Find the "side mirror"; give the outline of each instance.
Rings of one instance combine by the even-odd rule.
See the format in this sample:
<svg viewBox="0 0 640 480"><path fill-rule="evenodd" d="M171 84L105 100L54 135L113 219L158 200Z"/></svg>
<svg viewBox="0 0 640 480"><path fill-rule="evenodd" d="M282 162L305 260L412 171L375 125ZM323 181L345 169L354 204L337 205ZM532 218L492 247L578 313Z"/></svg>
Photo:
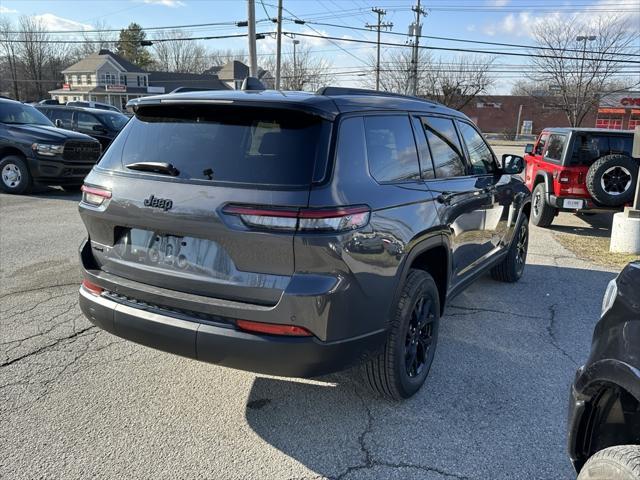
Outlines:
<svg viewBox="0 0 640 480"><path fill-rule="evenodd" d="M506 174L519 174L523 172L524 168L524 159L523 157L511 154L504 154L502 157L502 172Z"/></svg>
<svg viewBox="0 0 640 480"><path fill-rule="evenodd" d="M61 119L55 119L54 124L57 128L63 128L63 123Z"/></svg>
<svg viewBox="0 0 640 480"><path fill-rule="evenodd" d="M99 125L93 125L92 130L99 133L105 133L106 131L106 130L103 126Z"/></svg>
<svg viewBox="0 0 640 480"><path fill-rule="evenodd" d="M526 144L524 152L526 153L524 154L531 154L534 150L534 144Z"/></svg>

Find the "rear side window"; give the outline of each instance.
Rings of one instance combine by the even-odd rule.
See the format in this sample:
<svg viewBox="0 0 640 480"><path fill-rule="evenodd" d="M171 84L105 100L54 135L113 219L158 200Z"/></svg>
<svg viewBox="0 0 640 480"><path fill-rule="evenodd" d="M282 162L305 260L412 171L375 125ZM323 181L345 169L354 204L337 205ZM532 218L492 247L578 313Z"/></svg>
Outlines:
<svg viewBox="0 0 640 480"><path fill-rule="evenodd" d="M102 126L98 119L94 115L83 112L78 112L77 125L78 129L87 130L91 131L94 126Z"/></svg>
<svg viewBox="0 0 640 480"><path fill-rule="evenodd" d="M551 160L559 162L562 158L562 155L566 139L564 135L551 134L549 138L547 149L545 157Z"/></svg>
<svg viewBox="0 0 640 480"><path fill-rule="evenodd" d="M367 155L371 174L378 182L400 182L410 180L416 180L420 178L419 165L414 138L408 116L366 116L364 120Z"/></svg>
<svg viewBox="0 0 640 480"><path fill-rule="evenodd" d="M435 117L426 117L422 119L431 153L431 155L437 178L446 178L466 175L466 171L464 162L454 125L453 120Z"/></svg>
<svg viewBox="0 0 640 480"><path fill-rule="evenodd" d="M314 178L314 170L324 172L326 167L329 137L331 124L317 117L288 110L257 108L196 105L184 106L149 106L140 108L127 127L128 133L122 156L124 166L139 162L155 162L170 163L180 172L178 177L187 180L202 180L257 185L284 186L308 186ZM145 175L149 173L134 172Z"/></svg>

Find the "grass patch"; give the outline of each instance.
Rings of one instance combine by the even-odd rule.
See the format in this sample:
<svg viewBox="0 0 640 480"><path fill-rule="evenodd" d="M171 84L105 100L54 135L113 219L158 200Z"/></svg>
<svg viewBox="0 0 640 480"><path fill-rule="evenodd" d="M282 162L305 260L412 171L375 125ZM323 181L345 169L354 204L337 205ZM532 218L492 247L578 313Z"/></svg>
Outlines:
<svg viewBox="0 0 640 480"><path fill-rule="evenodd" d="M640 258L639 255L619 253L613 253L609 251L610 238L607 236L594 236L582 235L560 232L553 232L554 237L564 247L571 251L578 257L606 267L612 267L618 269L622 269L627 263Z"/></svg>

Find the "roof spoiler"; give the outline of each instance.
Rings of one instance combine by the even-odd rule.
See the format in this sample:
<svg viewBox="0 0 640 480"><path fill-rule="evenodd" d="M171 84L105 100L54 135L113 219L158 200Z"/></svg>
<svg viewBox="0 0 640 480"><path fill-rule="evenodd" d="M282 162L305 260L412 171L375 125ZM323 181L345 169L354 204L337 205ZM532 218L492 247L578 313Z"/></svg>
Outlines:
<svg viewBox="0 0 640 480"><path fill-rule="evenodd" d="M260 91L266 89L264 85L258 78L249 76L245 78L241 86L241 90L246 91Z"/></svg>

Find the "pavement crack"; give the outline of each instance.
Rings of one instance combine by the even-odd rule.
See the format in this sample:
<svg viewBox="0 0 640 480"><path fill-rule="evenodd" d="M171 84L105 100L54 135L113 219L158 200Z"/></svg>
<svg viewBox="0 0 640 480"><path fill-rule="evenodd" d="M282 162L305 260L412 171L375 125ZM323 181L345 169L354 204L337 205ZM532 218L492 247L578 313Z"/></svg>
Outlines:
<svg viewBox="0 0 640 480"><path fill-rule="evenodd" d="M59 287L78 286L79 288L79 282L74 282L72 283L56 284L37 287L29 289L23 290L14 290L1 295L0 296L0 300L12 295L35 292Z"/></svg>
<svg viewBox="0 0 640 480"><path fill-rule="evenodd" d="M77 331L67 336L58 339L53 342L39 348L33 351L0 364L0 368L9 366L24 359L38 354L48 350L66 341L77 338L87 331L98 328L93 325L85 328Z"/></svg>
<svg viewBox="0 0 640 480"><path fill-rule="evenodd" d="M543 320L547 318L535 315L531 315L514 312L503 311L495 309L491 309L476 307L468 307L457 305L449 305L449 308L453 308L457 309L462 310L469 313L453 313L447 312L445 316L464 316L469 315L480 312L495 313L517 317L531 319Z"/></svg>
<svg viewBox="0 0 640 480"><path fill-rule="evenodd" d="M549 306L549 314L548 323L546 327L547 332L550 339L551 345L555 348L564 356L569 360L576 366L579 366L579 362L578 362L565 350L560 345L555 333L556 306L555 304Z"/></svg>
<svg viewBox="0 0 640 480"><path fill-rule="evenodd" d="M397 468L413 469L425 472L436 473L444 477L462 480L469 480L469 477L449 472L435 467L405 462L388 462L375 459L369 448L366 446L366 437L372 432L373 426L373 414L368 403L366 398L360 392L356 385L354 389L357 397L361 400L366 416L366 425L358 437L359 446L364 458L362 463L355 465L349 466L341 473L334 477L327 477L336 480L341 480L354 472L365 470L370 470L376 467Z"/></svg>

